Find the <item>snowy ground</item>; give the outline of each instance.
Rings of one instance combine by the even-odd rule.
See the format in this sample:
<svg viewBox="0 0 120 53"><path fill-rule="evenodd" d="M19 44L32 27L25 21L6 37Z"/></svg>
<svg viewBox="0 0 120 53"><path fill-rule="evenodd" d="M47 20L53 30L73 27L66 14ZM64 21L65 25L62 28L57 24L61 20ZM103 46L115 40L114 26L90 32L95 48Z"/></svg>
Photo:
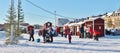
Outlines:
<svg viewBox="0 0 120 53"><path fill-rule="evenodd" d="M0 33L1 34L0 37L0 53L120 53L120 36L107 36L102 38L101 37L99 41L95 41L92 39L80 39L76 36L72 36L72 43L70 44L68 43L68 39L67 39L63 37L54 37L54 42L52 43L42 43L42 38L43 37L40 37L37 35L35 35L35 39L37 39L39 37L41 39L41 42L39 43L35 42L31 42L27 41L29 36L28 34L23 34L24 38L25 39L21 39L19 44L17 45L6 45L4 44L4 40L3 36L4 37L3 35L5 35L4 33Z"/></svg>

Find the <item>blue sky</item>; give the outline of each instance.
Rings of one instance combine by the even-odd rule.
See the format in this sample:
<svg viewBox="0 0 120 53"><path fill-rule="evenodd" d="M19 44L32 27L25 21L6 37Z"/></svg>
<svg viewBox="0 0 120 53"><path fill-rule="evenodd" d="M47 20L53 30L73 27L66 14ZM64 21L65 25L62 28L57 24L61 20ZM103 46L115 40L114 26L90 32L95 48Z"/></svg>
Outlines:
<svg viewBox="0 0 120 53"><path fill-rule="evenodd" d="M39 6L43 8L52 12L56 11L56 13L67 17L74 18L81 18L85 17L84 18L89 16L101 14L108 12L111 12L116 10L120 8L120 0L30 0L30 1ZM48 21L53 22L54 24L55 20L54 18L55 16L46 12L45 12L42 10L32 5L24 0L22 0L22 7L24 11L25 18L25 22L27 22L31 24L39 24L44 25L42 24ZM5 22L4 19L6 19L7 12L10 6L10 0L0 0L0 23L4 23ZM17 0L15 0L15 7L17 7ZM57 16L57 18L63 18L58 16ZM17 11L17 8L16 9Z"/></svg>

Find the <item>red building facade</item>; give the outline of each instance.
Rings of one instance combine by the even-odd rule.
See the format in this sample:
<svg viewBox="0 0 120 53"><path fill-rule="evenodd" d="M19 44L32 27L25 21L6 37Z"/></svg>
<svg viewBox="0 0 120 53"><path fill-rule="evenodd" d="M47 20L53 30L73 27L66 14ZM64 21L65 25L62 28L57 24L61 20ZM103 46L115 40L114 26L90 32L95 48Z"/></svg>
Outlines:
<svg viewBox="0 0 120 53"><path fill-rule="evenodd" d="M100 18L94 18L96 19L87 20L85 21L84 26L86 26L88 28L92 26L92 29L98 31L99 33L99 35L100 37L105 35L105 30L104 19Z"/></svg>

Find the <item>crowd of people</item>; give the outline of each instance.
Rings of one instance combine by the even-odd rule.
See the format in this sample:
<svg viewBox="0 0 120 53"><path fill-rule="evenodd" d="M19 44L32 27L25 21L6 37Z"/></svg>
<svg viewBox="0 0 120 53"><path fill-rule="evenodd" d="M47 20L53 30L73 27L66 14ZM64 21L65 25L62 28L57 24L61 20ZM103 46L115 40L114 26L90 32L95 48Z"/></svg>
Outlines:
<svg viewBox="0 0 120 53"><path fill-rule="evenodd" d="M59 34L61 34L62 37L68 38L69 43L71 43L71 39L72 39L71 35L72 35L71 29L68 27L67 26L64 30L62 29L61 28L60 33L56 30L51 27L47 28L44 27L43 29L39 31L39 35L42 35L43 39L43 41L44 43L49 42L51 42L52 44L53 40L53 36L57 35L56 36ZM80 26L79 31L80 33L79 38L94 38L94 40L98 41L98 36L99 32L95 30L94 31L92 27L93 26L89 27L89 30L85 30L87 29L83 26ZM34 29L30 28L29 35L30 33L29 41L31 41L31 38L33 42L34 40Z"/></svg>
<svg viewBox="0 0 120 53"><path fill-rule="evenodd" d="M93 26L88 27L88 28L85 26L81 26L80 29L80 33L79 38L90 38L90 39L94 38L94 40L98 41L99 40L98 37L100 33L99 31L93 29Z"/></svg>

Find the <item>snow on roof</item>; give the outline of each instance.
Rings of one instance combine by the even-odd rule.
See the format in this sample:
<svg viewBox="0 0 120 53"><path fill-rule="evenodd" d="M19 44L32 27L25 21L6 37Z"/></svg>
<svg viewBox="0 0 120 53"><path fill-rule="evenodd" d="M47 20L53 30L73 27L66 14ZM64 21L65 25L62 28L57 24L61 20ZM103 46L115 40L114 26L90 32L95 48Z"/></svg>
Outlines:
<svg viewBox="0 0 120 53"><path fill-rule="evenodd" d="M75 24L80 25L84 23L85 22L79 22Z"/></svg>
<svg viewBox="0 0 120 53"><path fill-rule="evenodd" d="M93 21L99 18L104 19L101 17L97 17L93 18L90 18L86 20L84 20L84 22L91 21Z"/></svg>
<svg viewBox="0 0 120 53"><path fill-rule="evenodd" d="M67 26L76 26L78 24L76 23L72 23Z"/></svg>
<svg viewBox="0 0 120 53"><path fill-rule="evenodd" d="M91 21L95 20L97 18L90 18L86 20L84 20L84 22Z"/></svg>
<svg viewBox="0 0 120 53"><path fill-rule="evenodd" d="M110 16L114 13L109 13L106 15Z"/></svg>
<svg viewBox="0 0 120 53"><path fill-rule="evenodd" d="M68 23L67 23L62 26L68 26L70 24Z"/></svg>

